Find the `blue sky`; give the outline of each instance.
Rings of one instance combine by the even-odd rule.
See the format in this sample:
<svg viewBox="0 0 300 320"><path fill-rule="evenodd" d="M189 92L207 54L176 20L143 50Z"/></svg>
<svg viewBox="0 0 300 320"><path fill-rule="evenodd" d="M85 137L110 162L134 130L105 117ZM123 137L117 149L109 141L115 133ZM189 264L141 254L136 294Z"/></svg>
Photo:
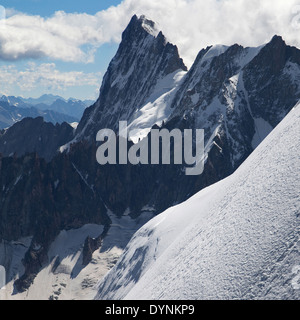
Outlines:
<svg viewBox="0 0 300 320"><path fill-rule="evenodd" d="M276 34L281 35L288 44L300 47L300 5L299 0L181 0L116 0L109 1L105 0L0 0L0 4L6 9L6 19L1 19L0 9L0 94L30 97L37 97L45 93L60 95L65 98L94 99L98 97L102 78L111 59L114 55L120 42L122 32L129 22L133 14L144 14L157 23L157 28L162 31L169 41L177 45L181 56L188 67L190 67L199 51L203 48L215 44L231 45L235 43L245 46L258 46L267 42Z"/></svg>
<svg viewBox="0 0 300 320"><path fill-rule="evenodd" d="M0 61L0 66L5 67L10 66L14 66L16 72L25 72L34 64L37 69L42 65L51 64L55 63L55 69L64 74L71 72L81 72L94 75L91 84L81 84L72 86L58 87L55 85L35 85L29 90L17 85L12 85L4 91L0 88L0 94L14 95L16 96L20 95L26 97L38 97L45 93L57 94L67 98L72 97L82 99L94 99L98 98L100 85L104 74L111 59L115 53L118 47L118 42L109 42L101 45L94 53L94 61L89 63L82 62L64 61L50 57L35 59L30 58L18 59L13 62L5 60ZM45 18L53 16L56 11L63 11L66 13L86 13L90 15L94 15L98 12L119 4L120 0L107 1L91 0L82 1L66 0L0 0L0 4L6 9L8 18L11 14L23 14L35 16L40 16Z"/></svg>
<svg viewBox="0 0 300 320"><path fill-rule="evenodd" d="M78 12L84 12L90 14L94 14L99 11L104 10L113 5L117 5L122 1L118 0L86 0L84 1L72 0L12 0L1 0L0 3L3 6L9 8L14 8L19 11L30 14L37 15L46 16L50 16L56 11L62 10L69 13Z"/></svg>

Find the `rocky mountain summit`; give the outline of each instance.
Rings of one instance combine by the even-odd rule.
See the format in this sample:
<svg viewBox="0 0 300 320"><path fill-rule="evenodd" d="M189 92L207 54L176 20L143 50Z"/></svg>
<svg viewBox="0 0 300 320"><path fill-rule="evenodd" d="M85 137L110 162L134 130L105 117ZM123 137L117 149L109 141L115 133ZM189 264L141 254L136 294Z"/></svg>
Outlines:
<svg viewBox="0 0 300 320"><path fill-rule="evenodd" d="M122 41L116 54L112 60L103 79L99 98L95 104L86 110L80 122L76 132L77 139L89 139L94 141L98 130L104 128L118 129L118 122L124 120L130 122L134 119L142 107L174 87L176 80L176 74L188 70L179 56L177 47L168 42L162 33L156 30L155 24L144 17L133 16L128 26L122 35Z"/></svg>

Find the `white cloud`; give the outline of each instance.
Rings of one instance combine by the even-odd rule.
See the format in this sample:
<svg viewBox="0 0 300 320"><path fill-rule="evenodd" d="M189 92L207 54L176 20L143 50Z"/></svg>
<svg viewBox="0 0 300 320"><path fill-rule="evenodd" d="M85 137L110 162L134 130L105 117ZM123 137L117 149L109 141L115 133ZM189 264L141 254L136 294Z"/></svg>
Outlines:
<svg viewBox="0 0 300 320"><path fill-rule="evenodd" d="M70 14L60 11L48 18L17 13L7 18L5 26L0 28L0 59L11 60L16 60L24 58L33 58L48 57L65 61L77 61L92 62L96 48L107 42L119 42L121 34L133 14L144 14L158 23L159 27L170 40L178 46L185 61L189 66L200 49L209 45L217 43L229 44L238 43L248 46L259 45L269 40L275 34L281 34L288 43L300 46L299 34L300 17L299 0L250 0L128 0L124 0L120 5L101 11L94 15L74 13Z"/></svg>
<svg viewBox="0 0 300 320"><path fill-rule="evenodd" d="M122 12L121 17L123 17L123 12L131 12L135 11L139 14L145 14L157 22L169 40L178 46L181 54L189 66L192 63L197 53L204 47L217 43L230 45L236 43L246 46L258 46L270 40L274 34L282 35L285 40L290 44L295 45L300 47L299 28L297 29L294 24L300 26L300 17L299 0L250 0L167 0L163 1L159 0L127 0L122 3L118 9Z"/></svg>
<svg viewBox="0 0 300 320"><path fill-rule="evenodd" d="M0 82L1 92L10 92L13 87L17 88L22 92L29 92L38 87L45 91L49 91L65 90L68 88L79 86L91 86L96 88L100 87L101 73L87 73L74 71L68 72L63 72L59 71L54 63L47 63L37 64L30 61L23 70L19 70L15 65L0 66Z"/></svg>
<svg viewBox="0 0 300 320"><path fill-rule="evenodd" d="M30 16L22 14L15 15L5 20L5 25L0 28L0 58L7 60L17 60L27 58L34 58L49 57L60 60L77 62L81 61L88 62L92 61L93 57L93 50L89 51L82 51L81 46L88 44L92 46L99 44L99 39L95 38L98 29L92 23L88 24L84 23L87 15L66 14L63 12L56 12L54 16L50 18L43 18L39 16Z"/></svg>

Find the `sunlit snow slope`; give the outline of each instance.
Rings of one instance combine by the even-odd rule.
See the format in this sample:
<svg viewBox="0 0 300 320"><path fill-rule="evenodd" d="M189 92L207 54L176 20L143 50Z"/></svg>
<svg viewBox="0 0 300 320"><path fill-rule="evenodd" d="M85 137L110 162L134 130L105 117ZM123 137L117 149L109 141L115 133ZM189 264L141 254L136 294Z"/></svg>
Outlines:
<svg viewBox="0 0 300 320"><path fill-rule="evenodd" d="M96 299L300 299L300 293L300 178L300 105L297 105L232 176L202 191L184 203L169 209L153 219L144 226L134 235L117 264L99 284Z"/></svg>

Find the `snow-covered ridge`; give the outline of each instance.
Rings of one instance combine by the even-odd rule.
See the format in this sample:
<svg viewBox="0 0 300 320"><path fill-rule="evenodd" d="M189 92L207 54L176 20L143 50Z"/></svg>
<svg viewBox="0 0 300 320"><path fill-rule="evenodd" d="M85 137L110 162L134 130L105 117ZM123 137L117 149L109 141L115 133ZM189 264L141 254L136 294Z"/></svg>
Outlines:
<svg viewBox="0 0 300 320"><path fill-rule="evenodd" d="M300 108L298 104L233 175L203 190L184 203L169 209L153 219L143 227L134 235L118 263L99 284L96 299L300 299L300 294L298 282L300 266L300 199L299 195L300 185L299 175L300 159Z"/></svg>
<svg viewBox="0 0 300 320"><path fill-rule="evenodd" d="M229 47L224 45L219 44L217 45L213 45L203 57L201 60L201 62L202 64L207 61L217 56L218 56L226 51Z"/></svg>

